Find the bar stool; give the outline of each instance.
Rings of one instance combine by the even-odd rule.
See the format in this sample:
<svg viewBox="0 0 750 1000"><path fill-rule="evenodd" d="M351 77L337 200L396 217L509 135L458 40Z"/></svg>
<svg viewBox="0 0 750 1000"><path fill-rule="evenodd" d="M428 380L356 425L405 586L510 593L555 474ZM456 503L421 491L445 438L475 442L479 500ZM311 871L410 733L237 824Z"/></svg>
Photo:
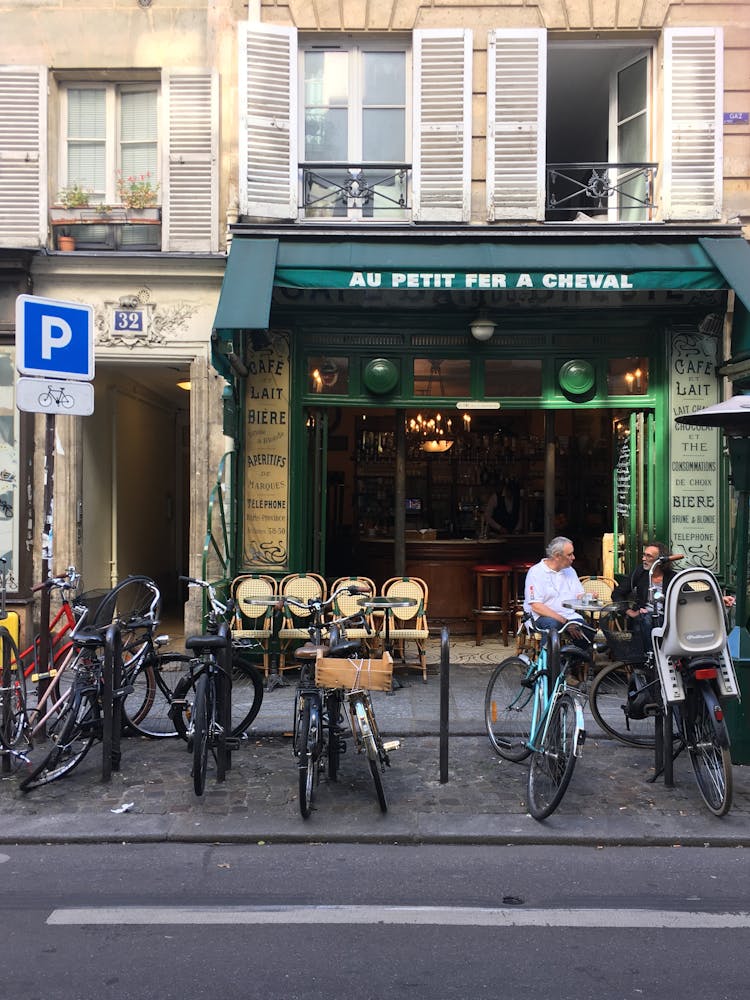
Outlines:
<svg viewBox="0 0 750 1000"><path fill-rule="evenodd" d="M504 644L507 645L508 629L511 616L510 587L512 570L510 565L482 564L473 566L476 583L476 607L473 612L476 626L476 644L481 646L483 625L485 621L500 621Z"/></svg>
<svg viewBox="0 0 750 1000"><path fill-rule="evenodd" d="M511 565L511 618L516 635L520 638L519 629L523 615L523 608L525 585L525 578L528 571L535 563L526 561L524 562L512 562Z"/></svg>

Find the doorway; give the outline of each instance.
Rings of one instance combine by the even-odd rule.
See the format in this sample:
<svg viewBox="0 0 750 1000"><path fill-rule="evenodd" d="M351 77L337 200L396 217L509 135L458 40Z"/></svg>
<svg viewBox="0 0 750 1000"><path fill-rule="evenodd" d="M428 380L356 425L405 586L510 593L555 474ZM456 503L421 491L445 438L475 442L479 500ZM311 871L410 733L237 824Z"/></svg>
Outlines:
<svg viewBox="0 0 750 1000"><path fill-rule="evenodd" d="M319 462L309 461L308 511L312 512L311 497L320 496L319 535L324 541L316 568L329 576L368 573L358 554L362 542L393 539L395 526L397 420L407 426L404 486L406 540L451 541L477 539L488 498L504 483L519 491L518 519L512 535L528 546L529 558L540 558L550 531L545 531L545 510L552 510L552 533L574 537L580 573L602 575L606 537L615 533L623 541L641 532L654 521L653 452L646 445L654 421L622 410L572 408L550 411L539 408L472 413L470 422L444 406L441 414L454 413L450 448L426 449L408 428L417 421L418 409L334 407L317 409L319 428L321 411L327 414L326 435L317 434L317 448L326 446ZM631 471L626 483L622 473L624 430L634 426Z"/></svg>
<svg viewBox="0 0 750 1000"><path fill-rule="evenodd" d="M131 573L151 576L161 589L163 613L182 612L178 600L177 578L188 571L189 538L190 394L177 383L189 383L189 367L172 363L162 365L130 363L98 366L95 384L95 416L83 421L81 501L78 516L82 571L86 589L109 587Z"/></svg>

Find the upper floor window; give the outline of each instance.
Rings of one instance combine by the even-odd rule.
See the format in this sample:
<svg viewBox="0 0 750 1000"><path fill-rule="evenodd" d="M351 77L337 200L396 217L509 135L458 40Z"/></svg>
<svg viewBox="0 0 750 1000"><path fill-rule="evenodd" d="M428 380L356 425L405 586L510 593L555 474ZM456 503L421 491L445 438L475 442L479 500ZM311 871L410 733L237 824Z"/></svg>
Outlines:
<svg viewBox="0 0 750 1000"><path fill-rule="evenodd" d="M133 177L136 183L142 179L156 189L158 182L158 113L159 87L154 84L127 84L115 83L99 84L78 83L65 86L62 99L63 137L61 156L61 187L69 187L76 184L89 191L91 203L120 204L124 202L123 187Z"/></svg>
<svg viewBox="0 0 750 1000"><path fill-rule="evenodd" d="M300 147L303 151L302 178L302 203L307 217L377 217L390 219L402 217L408 202L407 124L408 118L407 86L408 58L404 47L371 43L342 43L328 46L310 45L301 51Z"/></svg>

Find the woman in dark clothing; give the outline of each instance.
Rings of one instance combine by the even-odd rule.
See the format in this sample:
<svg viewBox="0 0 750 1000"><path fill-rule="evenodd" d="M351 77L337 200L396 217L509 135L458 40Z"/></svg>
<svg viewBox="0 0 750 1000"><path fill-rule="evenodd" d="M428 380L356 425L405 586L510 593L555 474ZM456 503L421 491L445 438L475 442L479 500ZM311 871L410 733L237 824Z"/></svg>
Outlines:
<svg viewBox="0 0 750 1000"><path fill-rule="evenodd" d="M490 531L499 534L511 533L516 530L518 524L520 512L520 490L517 484L511 481L505 481L489 498L484 515L485 522Z"/></svg>

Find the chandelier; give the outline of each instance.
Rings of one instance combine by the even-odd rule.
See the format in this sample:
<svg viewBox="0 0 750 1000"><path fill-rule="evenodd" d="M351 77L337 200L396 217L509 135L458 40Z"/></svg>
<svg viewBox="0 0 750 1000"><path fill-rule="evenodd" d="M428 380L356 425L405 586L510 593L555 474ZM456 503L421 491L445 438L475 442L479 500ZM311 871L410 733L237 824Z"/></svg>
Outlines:
<svg viewBox="0 0 750 1000"><path fill-rule="evenodd" d="M423 451L429 453L445 453L453 446L454 440L452 433L452 422L450 418L444 420L439 412L433 415L418 413L415 418L410 418L407 425L407 430L413 439L420 440L419 448Z"/></svg>

